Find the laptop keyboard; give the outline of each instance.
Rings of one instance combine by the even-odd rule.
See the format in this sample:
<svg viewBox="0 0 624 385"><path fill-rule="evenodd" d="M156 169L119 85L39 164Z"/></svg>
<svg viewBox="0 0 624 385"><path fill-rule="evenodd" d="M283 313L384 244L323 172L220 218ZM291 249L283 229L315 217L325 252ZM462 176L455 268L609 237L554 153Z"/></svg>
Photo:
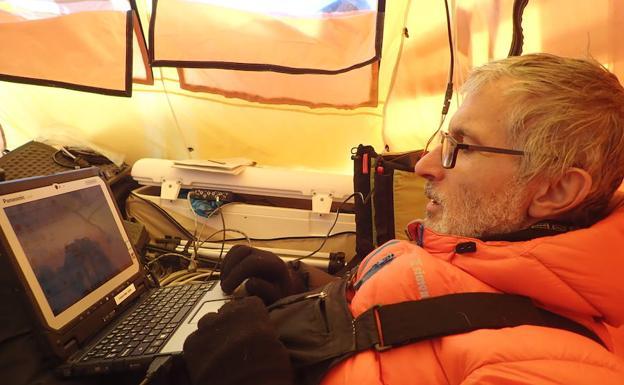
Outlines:
<svg viewBox="0 0 624 385"><path fill-rule="evenodd" d="M217 281L213 281L206 283L163 287L153 293L110 332L91 349L86 353L81 362L96 360L103 360L145 355L152 355L157 353L181 323L200 298L215 285Z"/></svg>

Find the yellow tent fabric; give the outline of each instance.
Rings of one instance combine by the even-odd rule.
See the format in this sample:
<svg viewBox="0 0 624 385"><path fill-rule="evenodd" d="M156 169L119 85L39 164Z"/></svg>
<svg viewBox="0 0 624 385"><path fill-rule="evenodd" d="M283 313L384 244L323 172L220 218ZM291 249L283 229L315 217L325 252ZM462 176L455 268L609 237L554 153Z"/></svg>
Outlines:
<svg viewBox="0 0 624 385"><path fill-rule="evenodd" d="M147 65L147 51L136 11L131 10L130 2L101 0L97 3L76 1L66 2L59 0L41 0L26 2L2 0L0 6L0 80L65 87L82 91L97 92L109 95L131 95L131 82L133 77L139 82L150 85L153 81L151 71ZM137 72L131 73L133 65Z"/></svg>
<svg viewBox="0 0 624 385"><path fill-rule="evenodd" d="M448 75L449 59L443 2L394 0L385 5L382 57L378 71L377 105L347 109L324 106L323 101L312 107L287 104L288 100L277 100L270 91L254 102L238 98L237 93L251 94L252 80L244 74L228 73L241 84L227 95L181 89L177 70L173 68L155 68L155 83L151 85L134 84L132 98L121 98L61 89L5 82L0 82L0 123L4 127L8 147L13 148L35 137L56 132L91 142L125 155L129 162L145 157L159 157L172 159L246 156L262 164L351 173L350 149L360 143L370 144L380 151L387 145L392 152L421 148L440 121L443 94ZM556 0L530 1L524 13L525 52L545 51L572 56L593 56L623 79L624 75L624 49L617 41L624 31L624 5L615 0L578 1ZM455 50L455 88L459 87L470 68L492 59L506 56L511 40L511 18L512 0L450 0ZM151 1L139 0L137 4L146 29ZM456 92L452 105L453 109L462 99ZM209 75L221 79L217 71ZM66 55L77 54L68 48ZM266 83L260 82L258 86L267 88ZM305 92L316 93L312 87Z"/></svg>

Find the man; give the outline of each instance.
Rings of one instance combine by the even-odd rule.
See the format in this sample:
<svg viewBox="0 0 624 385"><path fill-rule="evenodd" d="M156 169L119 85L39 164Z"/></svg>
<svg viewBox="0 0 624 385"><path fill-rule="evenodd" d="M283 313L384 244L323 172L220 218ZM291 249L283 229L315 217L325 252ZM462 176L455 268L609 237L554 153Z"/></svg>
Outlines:
<svg viewBox="0 0 624 385"><path fill-rule="evenodd" d="M614 344L607 327L616 327L624 323L624 208L616 191L624 178L624 91L617 78L594 61L561 58L543 53L499 60L474 70L464 85L465 99L450 123L448 132L440 133L414 171L428 180L424 191L429 200L426 218L407 226L412 242L389 241L363 260L352 280L349 308L355 317L374 306L468 292L505 293L527 296L539 307L578 322L598 335L606 347L580 334L557 328L527 325L497 329L484 329L422 341L380 352L369 349L339 363L327 372L321 384L624 384L624 361L613 354ZM301 286L300 269L288 268L263 253L237 248L225 260L221 284L227 292L247 280L247 292L265 297L293 294ZM222 376L212 368L196 369L201 366L202 336L210 330L220 337L236 335L234 329L221 334L230 312L226 308L221 315L213 314L187 342L187 360L192 379L199 383ZM268 322L259 322L265 327L264 338L273 342L263 345L278 359L266 362L282 374L274 383L288 384L290 370L278 344L267 329ZM255 383L263 383L263 377L256 372ZM254 345L237 340L250 349ZM227 359L238 360L234 352Z"/></svg>

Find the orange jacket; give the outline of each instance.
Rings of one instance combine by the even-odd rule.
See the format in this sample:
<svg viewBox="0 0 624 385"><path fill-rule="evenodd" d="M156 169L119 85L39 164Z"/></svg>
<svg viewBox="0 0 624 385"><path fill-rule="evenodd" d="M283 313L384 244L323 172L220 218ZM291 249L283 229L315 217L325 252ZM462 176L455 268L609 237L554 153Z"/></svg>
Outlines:
<svg viewBox="0 0 624 385"><path fill-rule="evenodd" d="M504 292L531 297L537 305L575 320L594 330L612 350L614 345L605 324L616 327L624 323L624 209L620 209L590 228L521 242L484 241L438 234L425 229L422 234L422 248L408 241L390 241L374 251L360 264L355 281L362 280L351 302L351 312L357 316L374 305L391 303L461 292ZM322 385L478 384L482 385L521 384L541 385L550 384L581 384L624 385L624 360L590 339L565 330L526 325L496 330L483 329L467 333L419 342L379 353L371 350L363 352L341 363L330 371L323 380ZM476 252L458 253L454 249L461 242L476 242ZM408 230L414 237L423 228L413 223ZM365 274L384 259L389 260L373 274Z"/></svg>

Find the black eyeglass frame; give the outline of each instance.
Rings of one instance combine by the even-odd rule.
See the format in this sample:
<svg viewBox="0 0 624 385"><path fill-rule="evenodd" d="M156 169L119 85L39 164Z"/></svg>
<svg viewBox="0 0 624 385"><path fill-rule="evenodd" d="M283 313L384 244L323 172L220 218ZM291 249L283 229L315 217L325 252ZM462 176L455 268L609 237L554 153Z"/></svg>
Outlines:
<svg viewBox="0 0 624 385"><path fill-rule="evenodd" d="M451 169L455 167L457 157L459 150L471 150L503 154L512 155L525 155L525 152L520 150L505 149L496 147L483 146L460 143L447 132L440 131L441 137L441 166L446 169ZM454 147L450 165L445 165L444 148L444 144L445 140L449 140Z"/></svg>

